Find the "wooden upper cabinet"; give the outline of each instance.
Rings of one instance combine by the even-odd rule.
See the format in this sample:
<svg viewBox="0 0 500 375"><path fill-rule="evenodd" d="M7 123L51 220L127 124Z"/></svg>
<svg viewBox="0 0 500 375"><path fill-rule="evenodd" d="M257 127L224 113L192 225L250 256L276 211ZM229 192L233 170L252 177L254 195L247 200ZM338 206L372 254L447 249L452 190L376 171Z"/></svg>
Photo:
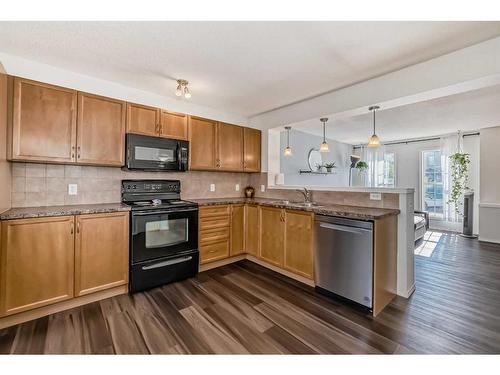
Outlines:
<svg viewBox="0 0 500 375"><path fill-rule="evenodd" d="M260 257L264 260L274 265L281 267L283 266L284 252L284 210L278 208L266 207L260 206Z"/></svg>
<svg viewBox="0 0 500 375"><path fill-rule="evenodd" d="M9 315L51 304L68 299L73 298L74 254L74 216L69 216L14 220L2 221L1 226L0 272L0 315Z"/></svg>
<svg viewBox="0 0 500 375"><path fill-rule="evenodd" d="M128 280L129 228L128 212L115 212L117 213L93 214L76 216L75 264L75 296L80 296L101 290L127 284Z"/></svg>
<svg viewBox="0 0 500 375"><path fill-rule="evenodd" d="M231 171L243 171L243 127L222 123L218 123L218 165L220 170Z"/></svg>
<svg viewBox="0 0 500 375"><path fill-rule="evenodd" d="M153 136L158 136L160 129L160 110L156 108L132 103L127 103L127 114L126 127L127 133L132 133Z"/></svg>
<svg viewBox="0 0 500 375"><path fill-rule="evenodd" d="M160 123L160 135L163 137L176 139L183 140L188 140L188 115L181 113L172 112L163 110L161 110Z"/></svg>
<svg viewBox="0 0 500 375"><path fill-rule="evenodd" d="M260 172L261 168L261 131L256 129L248 128L245 127L244 130L244 171L249 172Z"/></svg>
<svg viewBox="0 0 500 375"><path fill-rule="evenodd" d="M77 147L77 163L116 166L120 166L124 165L125 133L126 103L122 101L80 92L79 91L78 96Z"/></svg>
<svg viewBox="0 0 500 375"><path fill-rule="evenodd" d="M291 271L312 280L313 276L313 214L308 212L285 210L285 248L284 267Z"/></svg>
<svg viewBox="0 0 500 375"><path fill-rule="evenodd" d="M11 110L12 118L11 127L9 131L9 138L12 143L8 157L13 160L44 161L66 163L75 161L76 127L77 92L73 90L15 77L9 79L12 95Z"/></svg>
<svg viewBox="0 0 500 375"><path fill-rule="evenodd" d="M190 152L190 170L214 170L218 168L217 157L217 122L211 120L195 117L190 117L189 122Z"/></svg>
<svg viewBox="0 0 500 375"><path fill-rule="evenodd" d="M232 256L240 254L245 253L245 205L231 205L231 240L230 255Z"/></svg>
<svg viewBox="0 0 500 375"><path fill-rule="evenodd" d="M259 254L259 230L260 226L259 221L259 206L255 205L245 205L245 249L247 253L257 257Z"/></svg>

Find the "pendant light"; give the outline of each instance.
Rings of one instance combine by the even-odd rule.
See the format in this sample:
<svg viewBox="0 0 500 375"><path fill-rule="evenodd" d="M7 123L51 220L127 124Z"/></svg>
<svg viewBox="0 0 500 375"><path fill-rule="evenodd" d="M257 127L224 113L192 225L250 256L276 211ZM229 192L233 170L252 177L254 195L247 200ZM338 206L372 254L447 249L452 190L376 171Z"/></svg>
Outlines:
<svg viewBox="0 0 500 375"><path fill-rule="evenodd" d="M378 106L371 106L368 110L373 112L373 134L370 139L368 143L367 147L372 148L376 148L381 146L380 140L378 136L376 134L376 110L380 109L380 107Z"/></svg>
<svg viewBox="0 0 500 375"><path fill-rule="evenodd" d="M290 157L291 155L292 157L292 150L290 146L290 134L291 126L285 126L285 128L287 132L287 146L284 151L284 156Z"/></svg>
<svg viewBox="0 0 500 375"><path fill-rule="evenodd" d="M326 141L326 123L328 120L328 118L320 118L320 120L323 124L323 141L320 146L319 151L323 153L329 152L329 146L327 142Z"/></svg>

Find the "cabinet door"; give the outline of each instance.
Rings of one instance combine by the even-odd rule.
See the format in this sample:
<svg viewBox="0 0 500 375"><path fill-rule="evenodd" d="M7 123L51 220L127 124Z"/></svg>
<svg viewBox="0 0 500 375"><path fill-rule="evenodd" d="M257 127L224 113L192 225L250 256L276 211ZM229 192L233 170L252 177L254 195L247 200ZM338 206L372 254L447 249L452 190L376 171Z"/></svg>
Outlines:
<svg viewBox="0 0 500 375"><path fill-rule="evenodd" d="M75 296L80 296L101 290L125 284L128 282L129 226L128 212L119 212L115 213L80 215L76 217L77 225L75 247Z"/></svg>
<svg viewBox="0 0 500 375"><path fill-rule="evenodd" d="M230 255L232 256L244 253L245 251L244 235L245 227L245 205L231 205L231 242Z"/></svg>
<svg viewBox="0 0 500 375"><path fill-rule="evenodd" d="M0 315L9 315L51 304L72 298L73 294L74 258L74 216L27 219L3 221L1 225L0 280Z"/></svg>
<svg viewBox="0 0 500 375"><path fill-rule="evenodd" d="M77 91L19 78L13 78L12 127L9 133L12 145L8 156L13 160L19 160L57 162L66 163L75 161L76 125Z"/></svg>
<svg viewBox="0 0 500 375"><path fill-rule="evenodd" d="M257 257L259 254L259 207L255 205L245 205L245 249L247 253Z"/></svg>
<svg viewBox="0 0 500 375"><path fill-rule="evenodd" d="M312 279L313 275L313 213L286 210L285 215L285 250L284 267L289 270L302 276Z"/></svg>
<svg viewBox="0 0 500 375"><path fill-rule="evenodd" d="M161 110L160 133L162 137L184 140L188 140L188 116L185 114L172 112Z"/></svg>
<svg viewBox="0 0 500 375"><path fill-rule="evenodd" d="M132 133L153 136L159 136L159 125L160 121L159 114L160 110L156 108L131 103L127 103L127 112L126 127L127 133Z"/></svg>
<svg viewBox="0 0 500 375"><path fill-rule="evenodd" d="M231 171L243 171L243 127L222 123L218 123L218 164L220 170Z"/></svg>
<svg viewBox="0 0 500 375"><path fill-rule="evenodd" d="M261 131L256 129L248 128L244 128L244 170L247 172L260 172L261 166Z"/></svg>
<svg viewBox="0 0 500 375"><path fill-rule="evenodd" d="M264 260L274 265L281 267L283 266L284 250L284 213L282 209L267 207L260 207L261 238L260 257Z"/></svg>
<svg viewBox="0 0 500 375"><path fill-rule="evenodd" d="M78 95L78 115L77 138L77 163L116 166L122 166L124 163L125 144L125 129L126 103L122 101L112 99L79 92Z"/></svg>
<svg viewBox="0 0 500 375"><path fill-rule="evenodd" d="M190 117L189 122L190 152L190 170L213 170L218 168L217 161L217 122L210 120L194 117Z"/></svg>

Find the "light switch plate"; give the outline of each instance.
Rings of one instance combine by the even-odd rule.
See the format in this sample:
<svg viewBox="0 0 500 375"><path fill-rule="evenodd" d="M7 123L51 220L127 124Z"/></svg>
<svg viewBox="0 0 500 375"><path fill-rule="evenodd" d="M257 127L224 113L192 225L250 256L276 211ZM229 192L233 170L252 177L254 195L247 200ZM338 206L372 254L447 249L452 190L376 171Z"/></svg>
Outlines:
<svg viewBox="0 0 500 375"><path fill-rule="evenodd" d="M216 189L215 184L210 184L210 190L211 192L215 192Z"/></svg>
<svg viewBox="0 0 500 375"><path fill-rule="evenodd" d="M237 184L235 186L235 191L240 191L240 186L241 185Z"/></svg>
<svg viewBox="0 0 500 375"><path fill-rule="evenodd" d="M265 192L265 185L261 185L261 192Z"/></svg>
<svg viewBox="0 0 500 375"><path fill-rule="evenodd" d="M370 200L381 200L382 196L381 197L381 193L370 193Z"/></svg>
<svg viewBox="0 0 500 375"><path fill-rule="evenodd" d="M68 195L77 195L77 186L79 185L75 184L68 184Z"/></svg>

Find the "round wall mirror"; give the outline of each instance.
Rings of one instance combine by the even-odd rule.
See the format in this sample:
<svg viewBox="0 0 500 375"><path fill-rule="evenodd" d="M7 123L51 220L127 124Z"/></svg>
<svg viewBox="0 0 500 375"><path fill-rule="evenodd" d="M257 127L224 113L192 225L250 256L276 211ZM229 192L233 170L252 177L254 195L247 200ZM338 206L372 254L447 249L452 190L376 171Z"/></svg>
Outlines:
<svg viewBox="0 0 500 375"><path fill-rule="evenodd" d="M323 163L322 159L322 155L318 149L313 148L309 151L308 158L308 164L311 171L318 171L318 165L322 165Z"/></svg>

